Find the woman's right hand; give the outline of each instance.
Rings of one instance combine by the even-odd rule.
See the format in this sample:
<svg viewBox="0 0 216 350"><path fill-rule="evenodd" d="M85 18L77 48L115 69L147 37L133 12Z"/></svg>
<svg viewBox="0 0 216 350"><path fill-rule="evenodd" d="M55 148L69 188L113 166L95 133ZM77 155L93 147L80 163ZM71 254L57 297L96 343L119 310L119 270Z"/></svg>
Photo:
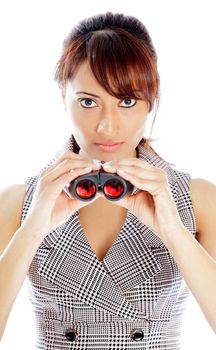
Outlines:
<svg viewBox="0 0 216 350"><path fill-rule="evenodd" d="M28 225L43 239L49 232L62 224L77 210L93 202L101 195L97 194L91 201L85 202L79 200L75 198L71 199L68 197L63 189L67 184L76 178L81 175L90 173L93 170L99 170L101 166L96 164L90 159L84 158L79 155L74 153L71 151L67 151L51 165L41 172L39 178L32 201L23 225ZM91 169L86 169L87 167Z"/></svg>

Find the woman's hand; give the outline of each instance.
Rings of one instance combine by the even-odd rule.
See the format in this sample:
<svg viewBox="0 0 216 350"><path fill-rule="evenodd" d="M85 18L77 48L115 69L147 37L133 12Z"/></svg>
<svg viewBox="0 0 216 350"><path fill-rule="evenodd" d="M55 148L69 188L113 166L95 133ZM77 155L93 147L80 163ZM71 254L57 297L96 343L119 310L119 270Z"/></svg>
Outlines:
<svg viewBox="0 0 216 350"><path fill-rule="evenodd" d="M95 164L92 160L84 158L70 151L66 151L62 156L57 159L54 163L41 172L39 178L31 204L24 222L23 224L30 226L31 229L43 238L52 230L64 223L73 213L82 207L88 205L98 198L98 193L95 198L88 202L84 202L74 198L68 198L63 188L70 182L80 175L88 174L93 170L99 170L100 166Z"/></svg>
<svg viewBox="0 0 216 350"><path fill-rule="evenodd" d="M104 170L111 173L116 173L123 178L139 189L140 191L133 195L127 195L123 198L115 202L116 205L122 206L128 209L143 223L153 230L155 234L161 238L162 240L166 238L166 234L172 234L175 229L183 226L170 190L166 172L159 168L151 165L146 162L136 158L122 158L124 159L119 159L108 162L111 167L106 167L106 163L102 164Z"/></svg>

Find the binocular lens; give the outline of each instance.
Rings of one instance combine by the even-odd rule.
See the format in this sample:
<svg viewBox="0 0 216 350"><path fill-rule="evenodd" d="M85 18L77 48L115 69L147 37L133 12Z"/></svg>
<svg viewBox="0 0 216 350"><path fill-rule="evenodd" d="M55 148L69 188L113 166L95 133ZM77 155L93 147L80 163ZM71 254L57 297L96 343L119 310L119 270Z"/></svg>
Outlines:
<svg viewBox="0 0 216 350"><path fill-rule="evenodd" d="M91 198L96 192L96 187L94 183L92 181L88 180L83 180L82 182L81 180L76 188L76 194L82 198Z"/></svg>
<svg viewBox="0 0 216 350"><path fill-rule="evenodd" d="M124 188L122 183L119 181L115 179L111 179L107 181L104 187L104 192L106 195L107 196L111 198L118 198L124 192Z"/></svg>

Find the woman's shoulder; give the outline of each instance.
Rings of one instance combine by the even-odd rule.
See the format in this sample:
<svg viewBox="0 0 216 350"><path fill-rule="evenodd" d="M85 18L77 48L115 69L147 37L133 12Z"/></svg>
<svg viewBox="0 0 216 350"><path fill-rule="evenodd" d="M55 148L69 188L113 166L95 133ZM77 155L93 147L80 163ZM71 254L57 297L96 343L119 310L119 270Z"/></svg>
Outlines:
<svg viewBox="0 0 216 350"><path fill-rule="evenodd" d="M214 259L216 259L216 233L215 229L216 225L216 214L215 216L216 208L216 185L213 183L203 178L191 178L190 183L190 189L191 197L194 213L196 218L197 234L198 241L201 243Z"/></svg>
<svg viewBox="0 0 216 350"><path fill-rule="evenodd" d="M5 214L6 216L7 212L5 208L9 209L10 208L14 210L15 211L19 203L19 207L22 206L25 196L26 191L26 187L25 184L11 184L0 189L0 205L1 209L0 211L1 215ZM11 217L12 221L13 217Z"/></svg>
<svg viewBox="0 0 216 350"><path fill-rule="evenodd" d="M20 227L21 223L22 210L25 197L26 189L25 184L13 184L0 189L0 225L1 229L0 238L0 254L5 248L19 227Z"/></svg>
<svg viewBox="0 0 216 350"><path fill-rule="evenodd" d="M191 178L190 185L191 191L198 195L198 194L202 192L202 195L207 195L211 194L214 196L216 192L216 184L215 184L212 182L203 178Z"/></svg>
<svg viewBox="0 0 216 350"><path fill-rule="evenodd" d="M198 221L201 224L198 226L202 227L204 226L204 222L207 218L210 219L215 215L216 205L216 185L213 183L203 178L191 178L189 186L190 186L191 199L192 199L194 210L195 210Z"/></svg>

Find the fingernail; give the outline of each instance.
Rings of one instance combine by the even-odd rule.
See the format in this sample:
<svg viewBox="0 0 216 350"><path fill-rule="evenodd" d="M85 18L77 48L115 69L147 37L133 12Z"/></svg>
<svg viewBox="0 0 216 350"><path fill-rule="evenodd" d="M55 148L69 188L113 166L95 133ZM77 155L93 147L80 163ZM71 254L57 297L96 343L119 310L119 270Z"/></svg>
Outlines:
<svg viewBox="0 0 216 350"><path fill-rule="evenodd" d="M93 159L93 163L96 165L100 166L101 165L101 161L96 159Z"/></svg>
<svg viewBox="0 0 216 350"><path fill-rule="evenodd" d="M90 167L86 167L85 166L84 171L90 171L88 172L92 171L92 168Z"/></svg>
<svg viewBox="0 0 216 350"><path fill-rule="evenodd" d="M113 166L109 163L105 163L101 165L104 166L102 167L109 168Z"/></svg>

